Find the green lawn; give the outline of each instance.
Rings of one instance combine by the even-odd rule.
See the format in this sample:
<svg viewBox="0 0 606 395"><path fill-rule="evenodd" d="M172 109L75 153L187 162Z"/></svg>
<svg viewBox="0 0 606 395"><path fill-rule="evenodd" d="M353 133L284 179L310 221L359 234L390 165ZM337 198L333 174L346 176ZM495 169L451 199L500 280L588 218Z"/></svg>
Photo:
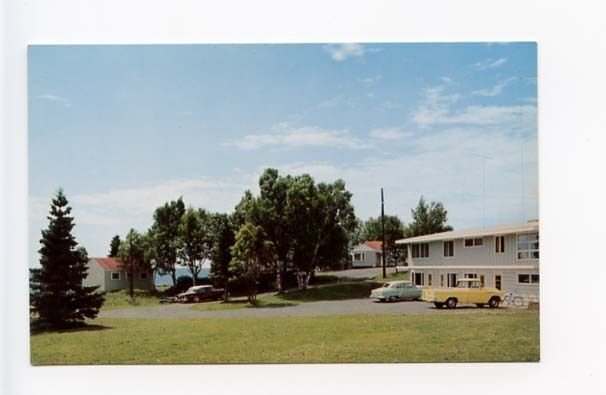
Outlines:
<svg viewBox="0 0 606 395"><path fill-rule="evenodd" d="M131 299L127 290L121 290L104 294L105 301L102 307L103 310L107 310L131 308L147 306L159 305L161 299L165 296L159 291L153 291L135 290L135 296L134 301Z"/></svg>
<svg viewBox="0 0 606 395"><path fill-rule="evenodd" d="M60 364L156 364L179 363L287 363L408 362L539 361L539 312L526 310L512 311L474 310L473 313L462 311L417 315L367 315L263 318L165 319L100 319L93 321L96 326L79 329L37 334L31 336L31 362L35 365Z"/></svg>

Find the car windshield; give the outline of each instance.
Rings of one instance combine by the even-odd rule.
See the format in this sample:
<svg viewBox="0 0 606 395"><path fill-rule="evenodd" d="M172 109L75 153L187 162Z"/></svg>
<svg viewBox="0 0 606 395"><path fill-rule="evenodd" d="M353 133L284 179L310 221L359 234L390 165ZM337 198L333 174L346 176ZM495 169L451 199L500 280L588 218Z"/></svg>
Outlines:
<svg viewBox="0 0 606 395"><path fill-rule="evenodd" d="M385 283L381 286L384 288L388 288L392 285L389 283Z"/></svg>
<svg viewBox="0 0 606 395"><path fill-rule="evenodd" d="M478 281L459 281L457 285L457 288L480 288L480 282Z"/></svg>

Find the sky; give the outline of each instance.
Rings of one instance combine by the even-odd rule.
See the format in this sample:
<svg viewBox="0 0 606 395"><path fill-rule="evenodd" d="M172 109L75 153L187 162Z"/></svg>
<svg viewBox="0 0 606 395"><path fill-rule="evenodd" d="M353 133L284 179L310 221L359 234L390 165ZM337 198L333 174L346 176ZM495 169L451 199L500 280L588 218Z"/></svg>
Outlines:
<svg viewBox="0 0 606 395"><path fill-rule="evenodd" d="M72 206L77 240L93 256L106 256L113 234L125 235L131 227L143 232L151 225L154 208L181 195L187 205L220 212L231 212L247 188L258 193L258 178L265 168L274 167L284 174L310 174L318 181L345 180L357 216L363 219L380 215L380 187L385 189L385 214L398 215L407 224L420 197L443 203L448 212L448 223L456 229L516 223L538 218L537 111L537 56L535 43L351 44L64 46L30 46L28 51L30 266L37 264L40 230L48 226L47 214L52 196L61 186Z"/></svg>

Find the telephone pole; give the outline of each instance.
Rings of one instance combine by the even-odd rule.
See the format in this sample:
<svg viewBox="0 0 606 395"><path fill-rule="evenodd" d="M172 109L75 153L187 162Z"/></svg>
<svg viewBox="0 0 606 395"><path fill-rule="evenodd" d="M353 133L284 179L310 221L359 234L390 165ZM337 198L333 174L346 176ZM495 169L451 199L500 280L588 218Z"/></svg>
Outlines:
<svg viewBox="0 0 606 395"><path fill-rule="evenodd" d="M382 239L382 275L385 280L386 276L386 265L385 244L385 231L384 210L384 199L383 188L381 188L381 217Z"/></svg>

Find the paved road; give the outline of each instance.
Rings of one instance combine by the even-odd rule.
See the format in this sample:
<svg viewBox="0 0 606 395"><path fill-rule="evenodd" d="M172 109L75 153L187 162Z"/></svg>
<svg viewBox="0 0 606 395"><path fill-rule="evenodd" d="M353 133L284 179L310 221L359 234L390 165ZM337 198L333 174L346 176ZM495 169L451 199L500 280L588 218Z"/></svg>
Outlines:
<svg viewBox="0 0 606 395"><path fill-rule="evenodd" d="M99 318L206 318L229 317L271 317L304 316L342 315L355 314L425 314L429 313L438 314L456 311L480 311L481 309L461 307L455 310L437 309L428 303L415 301L406 301L391 303L378 303L368 298L363 299L356 299L336 301L324 301L303 303L293 306L269 308L244 308L229 310L203 311L196 311L191 309L192 305L182 304L171 304L148 307L103 311L99 314Z"/></svg>

